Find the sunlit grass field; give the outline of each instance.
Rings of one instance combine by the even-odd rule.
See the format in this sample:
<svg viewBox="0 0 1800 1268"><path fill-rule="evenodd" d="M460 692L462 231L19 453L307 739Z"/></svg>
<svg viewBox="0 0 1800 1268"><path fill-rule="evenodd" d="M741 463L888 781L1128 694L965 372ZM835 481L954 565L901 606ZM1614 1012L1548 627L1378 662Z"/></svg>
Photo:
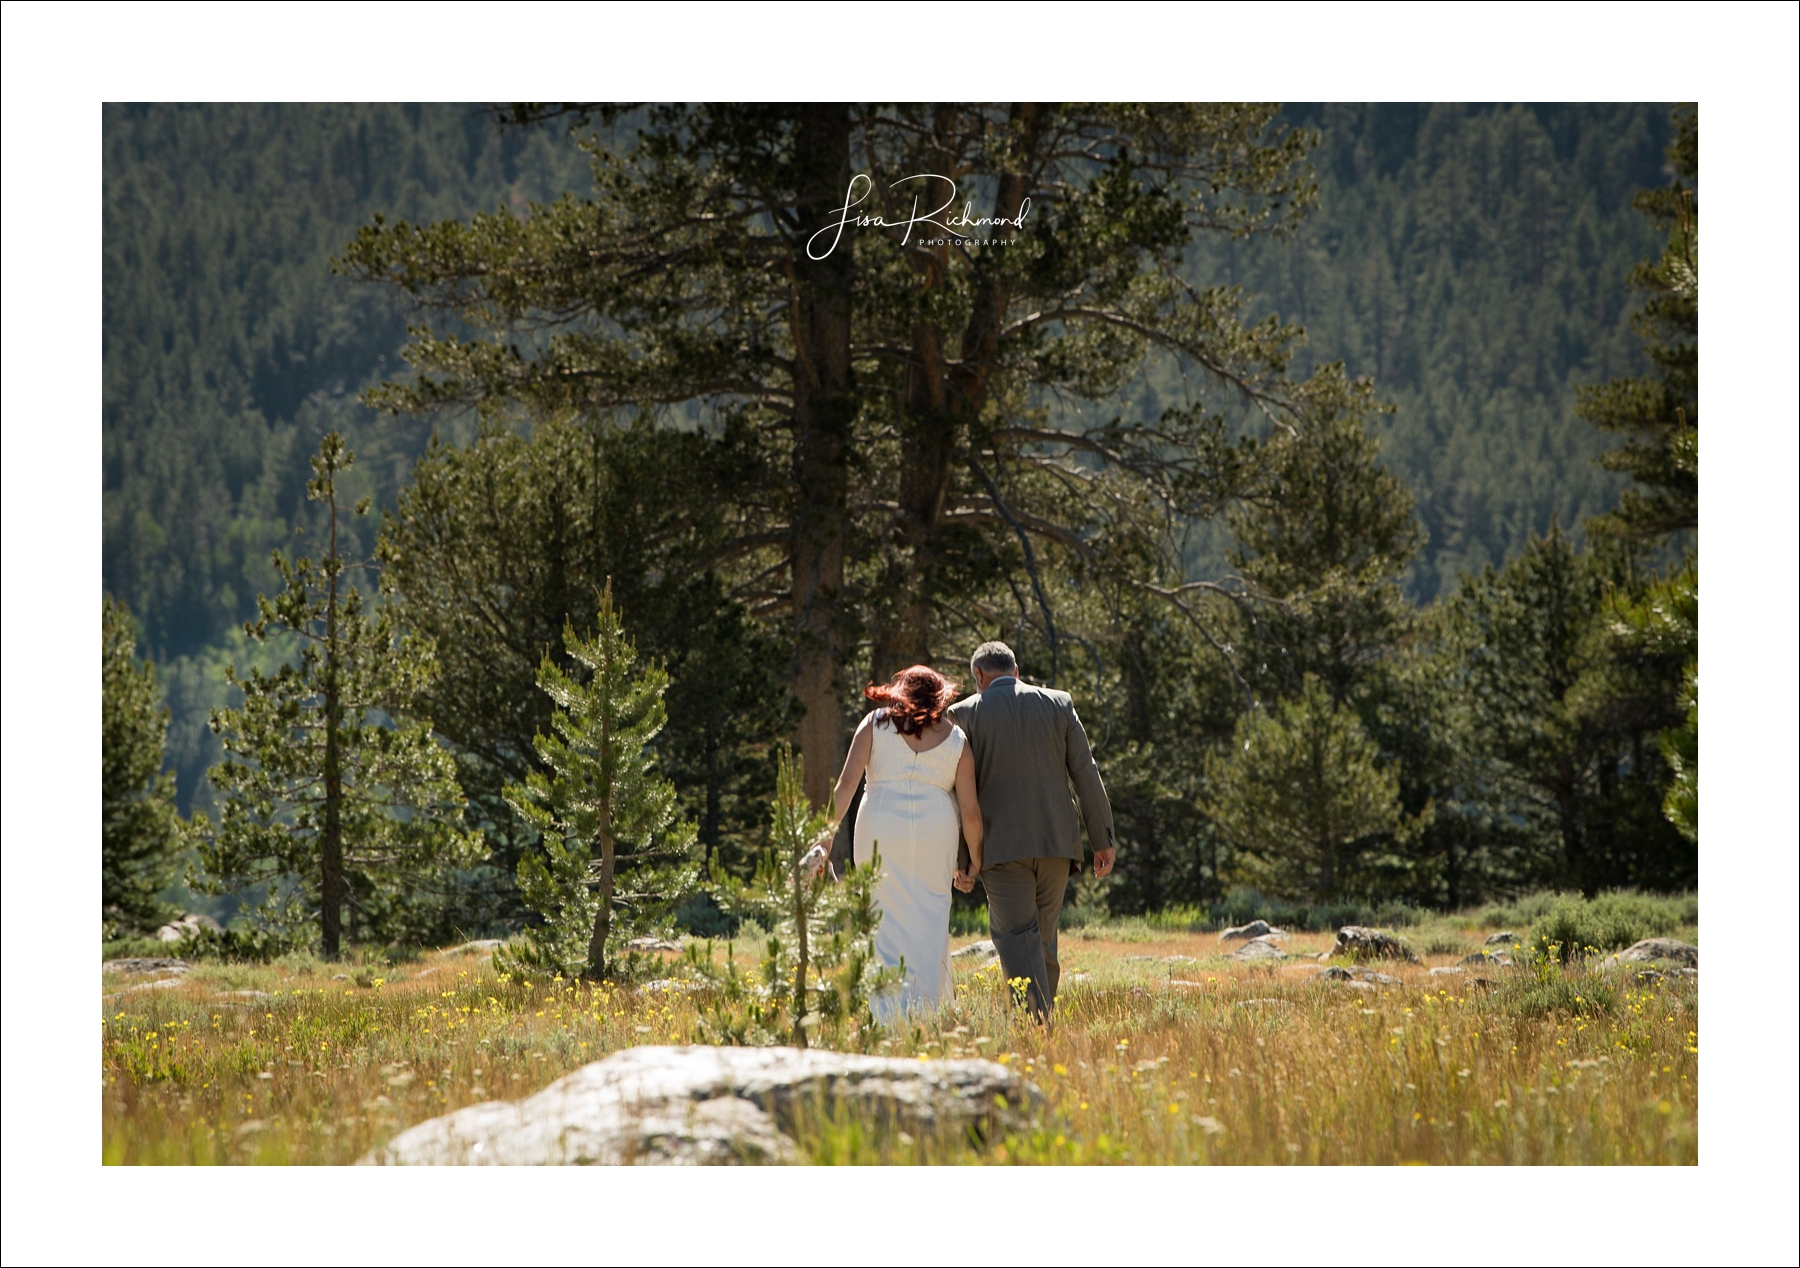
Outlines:
<svg viewBox="0 0 1800 1268"><path fill-rule="evenodd" d="M1624 970L1542 967L1533 971L1430 976L1480 944L1483 930L1445 925L1422 966L1373 965L1402 981L1366 989L1315 979L1329 935L1294 935L1284 943L1292 958L1269 967L1231 961L1215 936L1116 924L1066 933L1057 1020L1047 1033L1011 1011L998 969L958 963L956 1004L910 1029L855 1031L844 1047L911 1057L988 1056L1020 1071L1046 1094L1051 1111L1038 1128L984 1144L876 1136L839 1122L801 1131L802 1154L817 1162L1228 1164L1694 1164L1697 1160L1697 983L1673 977L1645 985ZM481 1100L522 1098L581 1065L630 1045L694 1043L700 997L683 991L502 980L480 948L457 948L394 964L369 954L332 964L297 956L263 966L199 964L174 986L107 974L103 981L103 1160L108 1163L350 1163L408 1126Z"/></svg>

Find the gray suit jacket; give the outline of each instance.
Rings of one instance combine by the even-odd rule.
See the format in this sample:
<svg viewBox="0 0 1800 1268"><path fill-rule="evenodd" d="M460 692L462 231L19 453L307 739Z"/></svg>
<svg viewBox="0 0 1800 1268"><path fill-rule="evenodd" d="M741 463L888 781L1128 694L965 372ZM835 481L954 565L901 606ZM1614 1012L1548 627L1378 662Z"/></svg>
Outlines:
<svg viewBox="0 0 1800 1268"><path fill-rule="evenodd" d="M1112 811L1085 733L1069 693L1026 685L1013 678L1001 678L981 694L959 701L948 712L967 735L975 763L976 785L984 826L983 867L1029 858L1066 857L1079 863L1083 856L1074 799L1078 797L1092 847L1096 849L1115 849Z"/></svg>

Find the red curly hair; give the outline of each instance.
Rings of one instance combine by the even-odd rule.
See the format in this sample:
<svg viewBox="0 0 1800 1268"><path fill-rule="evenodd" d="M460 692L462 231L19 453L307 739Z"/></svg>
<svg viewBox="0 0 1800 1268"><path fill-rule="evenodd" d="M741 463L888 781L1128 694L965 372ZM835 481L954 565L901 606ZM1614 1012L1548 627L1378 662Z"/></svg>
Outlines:
<svg viewBox="0 0 1800 1268"><path fill-rule="evenodd" d="M960 686L925 665L915 665L898 673L885 685L870 684L863 689L866 698L887 708L887 719L902 735L917 736L940 721L960 690Z"/></svg>

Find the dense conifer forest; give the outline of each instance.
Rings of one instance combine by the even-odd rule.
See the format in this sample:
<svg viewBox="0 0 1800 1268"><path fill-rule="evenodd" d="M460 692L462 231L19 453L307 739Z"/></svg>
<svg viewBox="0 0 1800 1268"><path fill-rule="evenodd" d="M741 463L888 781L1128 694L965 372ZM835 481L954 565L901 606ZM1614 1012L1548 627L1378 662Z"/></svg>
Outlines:
<svg viewBox="0 0 1800 1268"><path fill-rule="evenodd" d="M1240 686L1270 703L1271 749L1316 733L1387 791L1360 835L1376 842L1320 902L1352 893L1456 904L1528 883L1691 885L1693 863L1662 816L1657 736L1681 720L1673 693L1685 647L1621 651L1599 632L1607 596L1642 596L1654 561L1626 546L1585 549L1582 522L1613 507L1629 481L1593 461L1617 443L1576 414L1576 387L1650 372L1627 276L1662 249L1666 231L1633 205L1640 191L1669 183L1670 108L1646 106L1286 106L1280 122L1316 131L1317 206L1284 238L1197 237L1183 267L1196 284L1243 287L1246 317L1273 313L1307 331L1292 376L1339 360L1393 410L1372 416L1373 450L1292 459L1383 468L1411 497L1371 484L1394 517L1366 528L1393 577L1360 579L1355 634L1381 647L1361 660L1342 652L1235 685L1181 622L1143 613L1075 687L1094 699L1098 751L1136 841L1107 900L1123 911L1211 899L1245 881L1305 897L1315 885L1271 861L1240 867L1218 826L1246 813L1219 791L1277 777L1220 758L1255 720L1235 718ZM221 755L206 714L239 701L224 668L279 665L292 646L247 639L240 628L282 584L269 552L315 553L326 522L306 491L321 436L338 431L356 456L338 482L344 504L367 495L377 512L344 527L356 558L373 555L384 514L402 599L429 625L432 550L479 550L430 537L421 507L453 503L478 425L471 414L378 414L358 398L380 382L405 379L410 308L399 289L359 279L343 262L351 240L370 221L448 222L591 191L588 160L560 126L502 129L478 106L108 106L104 123L103 590L128 604L171 711L165 755L183 815L214 805L205 774ZM640 644L672 669L666 764L709 853L753 848L760 779L701 720L717 699L768 700L774 684L717 673L734 656L780 657L707 582L679 591L620 576ZM581 436L552 428L510 467L602 489L674 479L644 454L641 430L583 456ZM1187 560L1198 576L1234 566L1270 589L1317 595L1337 574L1282 579L1271 570L1284 527L1239 519L1200 526ZM504 889L519 856L498 789L524 774L480 755L487 722L470 722L460 745L464 786L494 846ZM1151 421L1187 400L1179 364L1149 362L1118 395L1114 412ZM681 557L615 544L583 564L595 585L629 562L658 577ZM1467 707L1431 696L1436 655L1493 686ZM1565 605L1580 636L1524 629L1547 603ZM748 742L765 746L786 722L784 709L759 705ZM1505 637L1531 649L1496 671L1473 651ZM464 896L460 928L509 918ZM466 708L448 687L436 700L441 732ZM629 541L672 542L663 527L632 521ZM694 640L692 695L684 705L682 656ZM1311 626L1282 635L1284 650L1317 635ZM1274 619L1243 638L1276 638Z"/></svg>

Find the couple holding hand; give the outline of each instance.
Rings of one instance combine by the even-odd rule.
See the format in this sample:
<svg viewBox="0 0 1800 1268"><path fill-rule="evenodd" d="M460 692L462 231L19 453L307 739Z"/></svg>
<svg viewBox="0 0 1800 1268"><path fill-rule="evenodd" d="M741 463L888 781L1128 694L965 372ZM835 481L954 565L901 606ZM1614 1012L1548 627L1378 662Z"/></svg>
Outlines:
<svg viewBox="0 0 1800 1268"><path fill-rule="evenodd" d="M1007 980L1027 980L1027 1001L1039 1020L1047 1019L1058 985L1057 926L1068 877L1082 864L1078 800L1093 851L1095 877L1105 877L1113 868L1115 849L1112 813L1090 746L1069 694L1022 683L1013 651L1001 642L978 646L970 661L978 693L951 705L960 687L926 666L913 666L885 685L865 688L865 696L881 706L863 718L854 737L834 795L834 826L846 814L859 783L868 782L854 828L854 860L862 866L879 845L883 868L874 894L883 914L874 942L884 965L904 965L904 982L873 1001L877 1017L885 1023L913 1009L931 1010L953 998L948 936L952 886L970 893L978 877L986 892L991 937Z"/></svg>

